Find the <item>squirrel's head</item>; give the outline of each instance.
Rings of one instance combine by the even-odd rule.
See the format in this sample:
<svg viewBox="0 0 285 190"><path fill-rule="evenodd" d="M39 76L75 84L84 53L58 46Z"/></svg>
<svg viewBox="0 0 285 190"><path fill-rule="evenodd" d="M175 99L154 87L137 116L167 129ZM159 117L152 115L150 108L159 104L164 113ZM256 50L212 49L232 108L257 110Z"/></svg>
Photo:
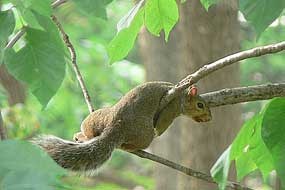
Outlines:
<svg viewBox="0 0 285 190"><path fill-rule="evenodd" d="M206 122L211 120L212 119L211 112L208 105L206 103L202 97L198 95L196 86L195 88L193 85L183 97L182 107L183 114L190 117L197 122Z"/></svg>

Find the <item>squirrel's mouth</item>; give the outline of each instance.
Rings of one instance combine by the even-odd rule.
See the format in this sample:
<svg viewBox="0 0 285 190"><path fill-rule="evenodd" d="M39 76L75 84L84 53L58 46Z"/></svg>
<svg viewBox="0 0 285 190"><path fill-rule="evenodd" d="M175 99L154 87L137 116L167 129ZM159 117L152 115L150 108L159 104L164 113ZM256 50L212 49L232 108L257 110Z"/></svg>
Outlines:
<svg viewBox="0 0 285 190"><path fill-rule="evenodd" d="M213 118L211 116L207 115L203 115L199 116L193 117L193 121L194 120L197 122L207 122L211 120Z"/></svg>

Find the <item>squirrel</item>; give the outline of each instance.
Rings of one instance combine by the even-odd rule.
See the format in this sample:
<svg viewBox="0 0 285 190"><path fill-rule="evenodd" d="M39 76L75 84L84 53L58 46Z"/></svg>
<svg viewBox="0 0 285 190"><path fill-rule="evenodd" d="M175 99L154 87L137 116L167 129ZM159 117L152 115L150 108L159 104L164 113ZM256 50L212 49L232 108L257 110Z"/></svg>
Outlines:
<svg viewBox="0 0 285 190"><path fill-rule="evenodd" d="M32 142L38 145L48 153L58 164L64 168L76 171L92 171L100 166L110 158L113 151L116 147L130 152L147 148L155 137L159 136L168 128L175 118L182 114L187 116L198 122L206 122L211 120L211 113L209 107L206 103L197 93L197 87L192 87L188 90L183 91L180 95L176 97L162 109L159 109L161 102L168 91L174 87L173 83L159 82L148 82L134 88L121 98L115 105L97 110L88 115L81 125L81 132L75 134L74 138L75 142L64 140L54 136L49 135L36 138Z"/></svg>

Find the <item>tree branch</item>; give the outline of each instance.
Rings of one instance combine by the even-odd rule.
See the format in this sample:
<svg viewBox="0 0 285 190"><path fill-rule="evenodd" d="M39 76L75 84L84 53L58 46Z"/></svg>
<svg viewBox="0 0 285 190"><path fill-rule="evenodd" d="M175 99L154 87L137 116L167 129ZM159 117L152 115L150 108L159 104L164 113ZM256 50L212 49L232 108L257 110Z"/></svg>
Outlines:
<svg viewBox="0 0 285 190"><path fill-rule="evenodd" d="M270 99L276 97L285 97L285 83L277 83L273 84L257 85L255 86L243 87L227 89L223 89L218 91L207 93L201 95L211 108L212 107L222 106L224 105L242 103L240 102L245 102Z"/></svg>
<svg viewBox="0 0 285 190"><path fill-rule="evenodd" d="M152 154L142 150L138 150L140 151L133 152L131 153L142 158L148 159L153 161L164 165L181 172L189 176L191 176L208 182L217 184L212 178L211 176L201 172L193 170L193 169L177 164L171 161ZM228 181L227 183L227 187L236 190L253 190L253 189L241 185L235 182Z"/></svg>
<svg viewBox="0 0 285 190"><path fill-rule="evenodd" d="M265 46L258 47L240 52L233 54L218 60L212 63L205 65L199 69L195 72L189 75L183 79L172 89L171 89L165 97L163 102L162 103L161 107L164 107L166 105L183 90L187 88L193 84L198 82L199 80L216 71L222 68L237 62L243 60L250 58L257 57L268 54L271 54L283 51L285 50L285 41L282 42Z"/></svg>
<svg viewBox="0 0 285 190"><path fill-rule="evenodd" d="M65 32L62 26L58 20L53 14L51 17L54 22L58 28L67 47L70 53L72 66L75 73L81 89L83 94L90 113L94 111L93 105L92 105L90 96L87 89L81 74L77 64L76 57L76 53L74 48L70 40L69 41L69 37Z"/></svg>
<svg viewBox="0 0 285 190"><path fill-rule="evenodd" d="M5 48L12 48L15 44L25 33L26 32L25 27L22 27L12 38L7 44ZM58 7L67 1L68 0L58 0L54 1L51 5L52 8L54 9Z"/></svg>
<svg viewBox="0 0 285 190"><path fill-rule="evenodd" d="M52 9L53 8L54 9L58 7L68 1L66 0L57 0L55 1L51 4Z"/></svg>
<svg viewBox="0 0 285 190"><path fill-rule="evenodd" d="M12 48L15 44L25 33L26 32L25 27L22 27L12 38L7 44L5 48Z"/></svg>

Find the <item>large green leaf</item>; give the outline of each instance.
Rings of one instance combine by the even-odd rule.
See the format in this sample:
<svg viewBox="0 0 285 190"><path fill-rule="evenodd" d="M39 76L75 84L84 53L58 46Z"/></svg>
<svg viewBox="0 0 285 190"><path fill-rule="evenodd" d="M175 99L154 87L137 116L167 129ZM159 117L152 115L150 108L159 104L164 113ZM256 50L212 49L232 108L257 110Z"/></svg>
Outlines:
<svg viewBox="0 0 285 190"><path fill-rule="evenodd" d="M269 151L265 145L261 137L261 123L263 116L263 111L261 113L255 116L244 124L239 133L233 142L230 146L222 155L215 164L211 170L211 173L214 178L219 184L220 188L223 189L225 185L225 181L227 177L229 168L229 162L235 159L236 163L237 175L239 181L245 176L256 169L260 170L264 178L265 179L270 173L274 168L273 160L271 155Z"/></svg>
<svg viewBox="0 0 285 190"><path fill-rule="evenodd" d="M113 1L114 0L72 0L83 14L87 16L91 16L100 17L106 19L107 17L106 11L106 7L109 3Z"/></svg>
<svg viewBox="0 0 285 190"><path fill-rule="evenodd" d="M17 53L10 49L6 51L5 56L5 62L10 73L14 75L16 78L21 80L27 83L31 91L36 97L44 107L45 107L48 102L51 98L57 91L61 84L65 75L65 66L66 62L65 57L65 50L58 32L57 29L51 21L42 16L38 15L37 18L41 24L44 28L48 29L48 32L43 31L30 28L27 28L26 32L26 36L27 44L21 49Z"/></svg>
<svg viewBox="0 0 285 190"><path fill-rule="evenodd" d="M37 21L37 16L34 14L36 13L46 17L48 17L50 16L52 12L51 5L51 0L24 0L26 1L18 0L12 0L12 2L20 13L23 18L28 24L28 26L33 28L42 30L43 28L40 24L38 20Z"/></svg>
<svg viewBox="0 0 285 190"><path fill-rule="evenodd" d="M4 48L8 40L9 35L11 35L14 30L15 26L15 18L12 10L10 10L6 11L0 12L0 64L2 64L3 58Z"/></svg>
<svg viewBox="0 0 285 190"><path fill-rule="evenodd" d="M230 158L231 146L229 146L223 153L219 158L212 168L211 169L210 173L213 178L219 185L219 189L224 190L226 186L227 182L228 174L230 166L230 162L231 162Z"/></svg>
<svg viewBox="0 0 285 190"><path fill-rule="evenodd" d="M51 3L53 1L49 0L23 0L11 0L11 1L17 8L20 7L20 8L29 9L34 11L44 16L50 16L52 12Z"/></svg>
<svg viewBox="0 0 285 190"><path fill-rule="evenodd" d="M129 52L132 48L136 39L138 33L143 23L143 17L144 9L140 9L128 28L121 29L114 38L109 44L107 49L110 60L109 62L110 64L120 60L127 56Z"/></svg>
<svg viewBox="0 0 285 190"><path fill-rule="evenodd" d="M211 5L215 4L220 0L200 0L205 9L208 10Z"/></svg>
<svg viewBox="0 0 285 190"><path fill-rule="evenodd" d="M124 15L118 23L117 26L117 30L119 33L122 29L130 27L131 24L133 20L137 14L143 4L144 0L140 0L126 15Z"/></svg>
<svg viewBox="0 0 285 190"><path fill-rule="evenodd" d="M235 162L237 170L237 180L240 181L241 181L243 177L255 170L257 169L257 167L253 160L251 158L247 151L245 152L243 156L238 157Z"/></svg>
<svg viewBox="0 0 285 190"><path fill-rule="evenodd" d="M35 189L55 189L55 186L59 186L59 177L65 175L66 171L60 167L44 152L39 148L29 143L22 141L8 140L0 142L0 161L0 181L1 187L6 190Z"/></svg>
<svg viewBox="0 0 285 190"><path fill-rule="evenodd" d="M231 160L233 160L237 158L241 155L248 150L251 139L251 138L256 132L257 121L259 120L260 115L257 115L255 116L246 122L245 122L237 136L234 140L231 146Z"/></svg>
<svg viewBox="0 0 285 190"><path fill-rule="evenodd" d="M264 30L280 15L282 11L285 7L285 1L283 0L240 0L240 10L243 14L246 19L255 29L258 37L259 37Z"/></svg>
<svg viewBox="0 0 285 190"><path fill-rule="evenodd" d="M281 178L283 186L285 187L285 169L284 171L285 165L285 98L276 98L271 101L267 107L264 112L264 115L262 123L262 137L265 143L272 155L276 170L279 177Z"/></svg>
<svg viewBox="0 0 285 190"><path fill-rule="evenodd" d="M242 161L246 159L250 159L258 168L262 173L265 179L274 168L273 161L271 155L264 143L261 137L261 121L264 114L260 113L245 123L242 128L237 137L234 141L232 145L231 154L231 160L237 160ZM239 167L243 164L238 164L237 169L238 173L242 173L244 175L249 174L244 171L252 172L252 164Z"/></svg>
<svg viewBox="0 0 285 190"><path fill-rule="evenodd" d="M170 32L171 30L177 22L179 17L178 9L177 4L175 0L148 0L145 5L145 25L148 30L154 35L159 36L160 33L162 29L164 30L165 34L165 40L167 40Z"/></svg>

